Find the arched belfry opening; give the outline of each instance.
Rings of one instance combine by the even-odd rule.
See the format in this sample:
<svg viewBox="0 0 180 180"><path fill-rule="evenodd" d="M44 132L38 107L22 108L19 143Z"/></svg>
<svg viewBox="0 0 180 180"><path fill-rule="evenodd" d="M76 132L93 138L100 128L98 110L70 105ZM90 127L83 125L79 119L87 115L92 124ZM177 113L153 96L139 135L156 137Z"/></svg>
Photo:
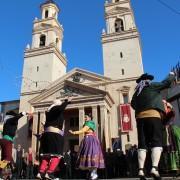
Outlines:
<svg viewBox="0 0 180 180"><path fill-rule="evenodd" d="M46 42L46 37L43 33L40 37L40 45L38 46L42 47L45 46Z"/></svg>
<svg viewBox="0 0 180 180"><path fill-rule="evenodd" d="M49 16L49 11L47 9L45 12L45 18L48 18Z"/></svg>
<svg viewBox="0 0 180 180"><path fill-rule="evenodd" d="M120 32L124 31L124 24L122 19L118 18L115 20L115 32Z"/></svg>

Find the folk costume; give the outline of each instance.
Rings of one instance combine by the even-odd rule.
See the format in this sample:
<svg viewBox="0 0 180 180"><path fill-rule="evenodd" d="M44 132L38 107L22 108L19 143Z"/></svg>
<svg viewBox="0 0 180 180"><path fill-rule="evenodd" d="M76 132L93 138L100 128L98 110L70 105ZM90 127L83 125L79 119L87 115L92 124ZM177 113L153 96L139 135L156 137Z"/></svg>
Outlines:
<svg viewBox="0 0 180 180"><path fill-rule="evenodd" d="M171 124L172 122L168 124L164 127L163 140L163 151L160 166L161 164L161 170L165 172L171 172L173 171L177 173L177 176L180 171L180 127L176 125Z"/></svg>
<svg viewBox="0 0 180 180"><path fill-rule="evenodd" d="M18 120L25 115L28 113L24 112L18 114L13 111L8 111L5 116L4 120L3 131L2 133L3 137L4 138L0 139L0 145L2 150L1 155L1 160L5 160L9 162L13 161L12 160L12 145L14 141L15 136L18 124Z"/></svg>
<svg viewBox="0 0 180 180"><path fill-rule="evenodd" d="M46 113L46 121L44 127L44 131L40 139L40 143L41 143L40 147L40 151L42 156L41 162L38 175L37 174L37 178L43 178L45 175L45 178L49 179L53 179L54 177L54 172L60 161L61 157L63 153L64 137L63 138L64 132L63 127L64 121L63 114L66 107L69 103L70 103L68 99L63 102L59 100L55 100L53 104L49 107L47 112Z"/></svg>
<svg viewBox="0 0 180 180"><path fill-rule="evenodd" d="M165 114L165 110L161 94L160 92L165 89L170 87L171 84L175 79L174 73L170 73L170 74L164 81L160 82L151 82L154 78L153 76L146 73L142 75L136 80L137 84L135 91L135 92L132 98L131 105L135 111L135 114L137 123L138 141L138 154L139 172L139 176L144 177L144 172L143 170L146 157L146 153L148 148L151 148L151 153L152 165L151 174L159 179L160 177L158 170L158 166L162 150L162 133L163 127L162 118L161 114Z"/></svg>
<svg viewBox="0 0 180 180"><path fill-rule="evenodd" d="M97 171L98 168L105 168L103 155L99 140L98 139L95 133L96 126L94 122L90 117L86 115L85 118L85 122L82 129L78 131L72 131L70 130L71 133L75 135L85 133L85 135L80 145L80 146L78 154L77 165L79 168L80 169L85 170L89 170L90 174L90 179L96 179L98 178Z"/></svg>

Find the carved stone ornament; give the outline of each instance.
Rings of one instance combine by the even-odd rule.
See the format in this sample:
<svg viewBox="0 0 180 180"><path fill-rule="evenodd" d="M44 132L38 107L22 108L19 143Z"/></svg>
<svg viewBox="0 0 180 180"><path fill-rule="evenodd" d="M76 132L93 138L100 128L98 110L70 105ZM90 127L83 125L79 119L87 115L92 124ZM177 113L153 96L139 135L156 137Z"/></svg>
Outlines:
<svg viewBox="0 0 180 180"><path fill-rule="evenodd" d="M83 93L83 92L76 88L68 86L65 86L64 88L60 90L60 97L73 96L78 96L78 95Z"/></svg>
<svg viewBox="0 0 180 180"><path fill-rule="evenodd" d="M82 75L80 73L76 73L76 74L72 76L72 81L78 83L80 83L84 82L84 78L82 78Z"/></svg>

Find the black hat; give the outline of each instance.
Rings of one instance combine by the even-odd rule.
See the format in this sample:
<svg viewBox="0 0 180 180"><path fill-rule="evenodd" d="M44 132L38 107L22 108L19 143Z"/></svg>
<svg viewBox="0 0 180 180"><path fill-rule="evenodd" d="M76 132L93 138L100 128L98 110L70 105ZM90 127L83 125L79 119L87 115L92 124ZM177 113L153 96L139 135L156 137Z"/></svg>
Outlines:
<svg viewBox="0 0 180 180"><path fill-rule="evenodd" d="M136 83L138 83L142 80L153 80L154 78L154 76L147 73L143 74L136 80Z"/></svg>
<svg viewBox="0 0 180 180"><path fill-rule="evenodd" d="M17 113L11 110L9 111L8 112L7 110L6 115L10 115L15 116L17 115Z"/></svg>

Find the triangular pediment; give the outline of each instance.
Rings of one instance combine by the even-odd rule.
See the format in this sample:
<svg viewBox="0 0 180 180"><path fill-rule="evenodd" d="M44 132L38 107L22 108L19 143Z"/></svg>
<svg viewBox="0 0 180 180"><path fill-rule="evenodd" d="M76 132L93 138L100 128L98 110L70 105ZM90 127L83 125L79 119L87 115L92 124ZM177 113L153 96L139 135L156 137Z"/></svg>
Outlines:
<svg viewBox="0 0 180 180"><path fill-rule="evenodd" d="M43 105L45 106L52 103L53 100L59 98L63 99L65 96L69 96L71 95L75 97L75 99L85 99L86 101L92 99L97 100L95 99L100 98L106 96L109 98L112 103L114 103L111 97L108 92L98 89L98 85L102 83L103 84L107 82L111 81L111 79L102 75L91 72L81 69L75 68L60 78L53 82L47 87L43 90L41 94L35 97L28 102L33 106Z"/></svg>
<svg viewBox="0 0 180 180"><path fill-rule="evenodd" d="M98 89L85 85L76 82L65 80L59 84L46 90L36 97L31 100L30 101L30 102L33 106L33 104L46 103L44 104L53 103L51 102L55 99L63 99L67 97L68 96L72 96L76 98L76 99L81 98L90 98L98 96L103 96L107 94L105 91Z"/></svg>
<svg viewBox="0 0 180 180"><path fill-rule="evenodd" d="M129 8L121 7L117 6L115 7L110 10L106 12L107 14L118 13L128 12L131 10Z"/></svg>
<svg viewBox="0 0 180 180"><path fill-rule="evenodd" d="M95 84L100 83L111 81L111 78L106 77L102 75L98 74L92 72L77 68L76 68L72 70L67 73L66 74L55 81L51 83L52 84L45 89L50 89L58 84L60 84L66 80L73 82L75 82L79 84L83 84L86 85L91 86Z"/></svg>
<svg viewBox="0 0 180 180"><path fill-rule="evenodd" d="M99 74L93 73L92 72L80 69L74 69L69 75L67 78L67 80L80 83L83 84L92 84L96 82L102 82L107 81L112 79L109 78Z"/></svg>

